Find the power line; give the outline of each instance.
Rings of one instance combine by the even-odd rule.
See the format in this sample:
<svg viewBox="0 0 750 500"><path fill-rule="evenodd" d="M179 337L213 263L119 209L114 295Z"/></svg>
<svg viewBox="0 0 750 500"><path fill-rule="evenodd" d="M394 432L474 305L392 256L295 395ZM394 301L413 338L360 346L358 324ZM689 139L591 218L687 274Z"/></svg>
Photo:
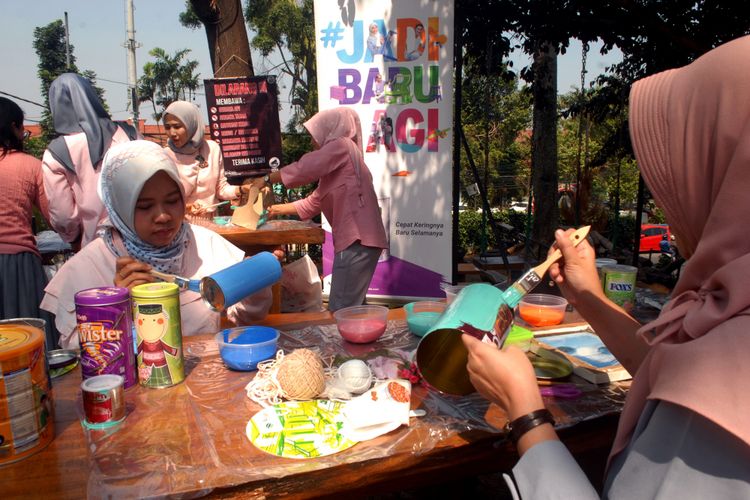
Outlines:
<svg viewBox="0 0 750 500"><path fill-rule="evenodd" d="M48 109L44 104L42 104L11 94L6 92L0 91L0 94L6 95L15 99L16 99L36 105L43 108Z"/></svg>

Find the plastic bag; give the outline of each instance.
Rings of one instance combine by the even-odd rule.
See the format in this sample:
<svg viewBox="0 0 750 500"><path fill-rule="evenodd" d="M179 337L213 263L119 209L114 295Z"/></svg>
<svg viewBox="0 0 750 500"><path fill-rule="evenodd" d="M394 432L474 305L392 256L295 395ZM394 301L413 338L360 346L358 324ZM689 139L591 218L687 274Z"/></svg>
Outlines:
<svg viewBox="0 0 750 500"><path fill-rule="evenodd" d="M281 286L282 290L281 297L281 312L318 312L323 310L321 280L317 268L308 255L304 255L303 257L287 265L282 269Z"/></svg>

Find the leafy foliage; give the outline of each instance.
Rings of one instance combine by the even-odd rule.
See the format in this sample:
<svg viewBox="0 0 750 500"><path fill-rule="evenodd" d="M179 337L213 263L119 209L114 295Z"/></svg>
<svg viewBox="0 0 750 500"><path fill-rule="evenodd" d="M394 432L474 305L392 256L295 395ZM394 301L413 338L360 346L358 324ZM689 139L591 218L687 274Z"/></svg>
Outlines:
<svg viewBox="0 0 750 500"><path fill-rule="evenodd" d="M313 116L317 111L317 87L313 0L253 0L248 2L245 12L248 26L257 34L251 39L251 46L258 49L264 57L276 51L282 59L280 70L292 79L289 97L294 107L292 117L287 127L290 132L296 131L302 123Z"/></svg>
<svg viewBox="0 0 750 500"><path fill-rule="evenodd" d="M141 101L151 101L153 108L153 116L155 120L160 121L164 110L168 105L177 100L192 100L193 93L199 88L199 74L194 73L198 65L198 61L186 59L191 49L182 49L177 51L171 57L163 48L155 47L149 51L149 55L156 59L143 65L143 75L138 81L138 94Z"/></svg>
<svg viewBox="0 0 750 500"><path fill-rule="evenodd" d="M68 72L77 73L86 78L91 82L104 107L108 112L108 107L104 95L104 91L96 85L96 73L89 70L81 72L76 65L73 45L69 45L70 55L70 67L66 66L66 55L65 32L63 21L58 19L45 26L35 28L33 34L33 46L39 59L37 74L41 82L41 91L46 107L42 114L41 126L43 139L45 143L56 137L51 113L49 107L49 87L56 78L62 74Z"/></svg>

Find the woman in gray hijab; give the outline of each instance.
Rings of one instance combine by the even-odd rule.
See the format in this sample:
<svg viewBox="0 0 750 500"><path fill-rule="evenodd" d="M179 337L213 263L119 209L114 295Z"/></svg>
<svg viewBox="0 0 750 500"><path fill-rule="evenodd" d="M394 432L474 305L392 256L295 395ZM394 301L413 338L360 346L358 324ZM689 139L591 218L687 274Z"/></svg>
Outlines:
<svg viewBox="0 0 750 500"><path fill-rule="evenodd" d="M201 110L194 104L184 101L175 101L166 108L163 120L169 144L165 149L167 153L175 162L179 170L186 197L186 209L188 214L201 214L215 211L214 205L220 201L240 198L240 187L228 184L225 176L222 155L219 145L214 141L203 138L205 131Z"/></svg>
<svg viewBox="0 0 750 500"><path fill-rule="evenodd" d="M112 121L103 106L92 85L85 77L72 73L64 73L53 81L49 90L49 100L55 131L61 135L51 142L44 154L42 162L45 190L49 200L50 223L65 241L83 246L95 239L97 226L106 215L106 211L96 192L102 158L111 146L137 138L137 132L129 125Z"/></svg>

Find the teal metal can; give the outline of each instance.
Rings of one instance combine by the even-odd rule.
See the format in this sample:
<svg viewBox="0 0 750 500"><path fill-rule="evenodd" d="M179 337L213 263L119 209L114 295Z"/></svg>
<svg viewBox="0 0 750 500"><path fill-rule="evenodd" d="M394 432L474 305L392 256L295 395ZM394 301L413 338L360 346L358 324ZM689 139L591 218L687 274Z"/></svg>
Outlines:
<svg viewBox="0 0 750 500"><path fill-rule="evenodd" d="M450 394L461 395L469 394L475 390L470 380L466 369L468 353L461 339L461 335L466 333L482 341L502 346L513 324L514 313L503 298L503 292L490 284L477 283L463 288L435 324L419 342L416 353L416 360L419 371L425 382L439 391Z"/></svg>

